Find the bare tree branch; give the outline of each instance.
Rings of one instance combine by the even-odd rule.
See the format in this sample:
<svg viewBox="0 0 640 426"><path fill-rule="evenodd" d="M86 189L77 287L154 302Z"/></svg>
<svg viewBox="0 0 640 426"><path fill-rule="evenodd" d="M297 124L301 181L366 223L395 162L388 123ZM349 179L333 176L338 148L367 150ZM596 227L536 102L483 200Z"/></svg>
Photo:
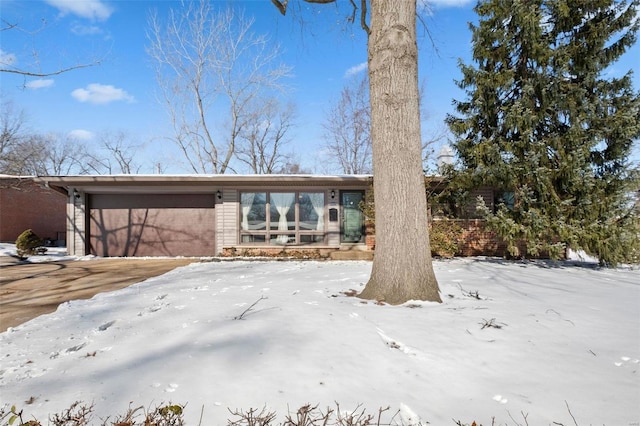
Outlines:
<svg viewBox="0 0 640 426"><path fill-rule="evenodd" d="M12 24L3 19L2 21L4 25L4 26L0 28L0 32L3 31L5 31L17 28L17 24Z"/></svg>
<svg viewBox="0 0 640 426"><path fill-rule="evenodd" d="M230 9L215 14L207 0L198 2L181 2L182 10L171 10L166 24L162 25L156 15L151 17L148 37L151 43L147 51L155 62L157 79L161 90L162 102L167 108L175 133L173 140L179 147L192 170L197 173L224 173L230 169L238 140L249 121L257 104L254 100L266 93L277 93L285 89L281 81L290 74L290 67L278 63L279 48L266 37L252 33L253 19L248 19ZM230 117L226 123L218 117Z"/></svg>
<svg viewBox="0 0 640 426"><path fill-rule="evenodd" d="M325 147L330 156L329 161L338 167L340 173L351 174L364 174L372 172L371 158L372 152L370 128L371 124L368 83L367 77L352 81L343 88L339 99L328 112L323 126L325 130L324 137L326 142Z"/></svg>
<svg viewBox="0 0 640 426"><path fill-rule="evenodd" d="M116 132L104 132L98 136L100 147L98 151L92 153L86 152L87 159L86 163L93 172L100 174L112 174L116 173L129 174L139 173L142 166L136 162L136 154L141 145L133 145L128 141L129 137L125 131L118 131Z"/></svg>
<svg viewBox="0 0 640 426"><path fill-rule="evenodd" d="M78 69L86 68L94 66L101 64L100 60L92 63L84 64L77 65L49 72L33 72L19 69L9 68L0 68L0 73L10 73L17 74L30 77L47 77L62 74L66 72Z"/></svg>
<svg viewBox="0 0 640 426"><path fill-rule="evenodd" d="M366 21L367 9L367 0L360 0L361 7L360 8L360 25L363 30L369 35L370 33L370 29ZM355 22L355 16L357 12L358 7L354 0L350 0L353 9L351 19L350 17L350 22Z"/></svg>
<svg viewBox="0 0 640 426"><path fill-rule="evenodd" d="M33 134L26 138L20 143L19 148L13 162L14 170L9 174L28 175L57 175L82 174L86 172L87 168L85 163L86 155L85 147L76 141L60 135L52 134L47 135L37 134Z"/></svg>
<svg viewBox="0 0 640 426"><path fill-rule="evenodd" d="M32 71L25 69L14 67L10 67L11 63L2 63L0 69L0 73L5 73L21 75L27 77L49 77L62 74L71 71L96 66L101 64L103 60L98 60L88 63L82 63L66 67L60 69L43 72L39 71ZM38 30L29 32L22 29L16 23L10 23L5 20L2 20L3 25L0 29L0 32L14 30L31 35L41 31L47 24L43 18L42 23L42 27ZM38 54L35 50L32 55L37 58Z"/></svg>
<svg viewBox="0 0 640 426"><path fill-rule="evenodd" d="M289 105L283 108L275 99L256 101L262 107L256 107L246 126L239 136L239 143L236 153L237 159L250 167L252 172L258 174L268 174L280 172L286 168L292 158L283 152L283 147L289 142L288 135L292 127L295 114L294 105Z"/></svg>
<svg viewBox="0 0 640 426"><path fill-rule="evenodd" d="M282 2L278 0L271 0L272 2L280 12L282 15L286 15L288 0L283 0Z"/></svg>
<svg viewBox="0 0 640 426"><path fill-rule="evenodd" d="M363 30L369 35L370 31L369 27L366 21L367 13L367 0L360 0L360 25ZM289 0L271 0L272 2L282 15L286 15ZM347 18L349 22L354 23L356 18L358 7L355 0L349 0L352 7L352 11L351 16ZM307 3L316 4L329 4L334 3L338 0L301 0Z"/></svg>

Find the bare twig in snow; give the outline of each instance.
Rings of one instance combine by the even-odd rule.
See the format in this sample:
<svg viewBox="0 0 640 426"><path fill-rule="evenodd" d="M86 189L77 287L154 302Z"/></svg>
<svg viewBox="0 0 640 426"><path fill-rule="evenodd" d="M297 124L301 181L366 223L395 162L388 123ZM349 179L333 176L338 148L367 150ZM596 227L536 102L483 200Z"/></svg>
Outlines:
<svg viewBox="0 0 640 426"><path fill-rule="evenodd" d="M483 322L482 322L478 324L482 325L481 329L489 328L493 328L500 329L507 324L501 323L500 324L495 322L495 318L493 318L489 320L483 319Z"/></svg>
<svg viewBox="0 0 640 426"><path fill-rule="evenodd" d="M567 401L565 399L565 404L569 413L572 418L574 422L575 426L578 426L578 424L574 416L571 411Z"/></svg>
<svg viewBox="0 0 640 426"><path fill-rule="evenodd" d="M458 285L463 295L466 297L474 298L478 300L485 300L485 298L480 296L478 291L473 292L465 290L459 283Z"/></svg>
<svg viewBox="0 0 640 426"><path fill-rule="evenodd" d="M514 422L517 426L529 426L528 419L527 421L528 413L526 415L525 413L521 411L521 414L523 418L525 423L523 424L517 422L513 417L509 411L507 411L509 416Z"/></svg>
<svg viewBox="0 0 640 426"><path fill-rule="evenodd" d="M233 319L236 320L240 320L244 319L244 316L254 308L259 302L268 298L264 296L262 296L252 304L239 315L234 317Z"/></svg>

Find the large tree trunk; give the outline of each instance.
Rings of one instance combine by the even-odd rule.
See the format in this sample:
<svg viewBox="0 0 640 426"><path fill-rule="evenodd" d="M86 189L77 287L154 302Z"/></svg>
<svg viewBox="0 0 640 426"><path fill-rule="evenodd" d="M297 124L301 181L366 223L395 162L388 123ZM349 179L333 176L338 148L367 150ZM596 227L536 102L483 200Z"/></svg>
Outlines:
<svg viewBox="0 0 640 426"><path fill-rule="evenodd" d="M416 0L371 0L371 21L368 45L375 205L376 246L371 277L360 297L379 300L392 304L399 304L411 300L424 300L441 302L438 285L433 269L430 251L426 197L423 171L422 167L416 32Z"/></svg>

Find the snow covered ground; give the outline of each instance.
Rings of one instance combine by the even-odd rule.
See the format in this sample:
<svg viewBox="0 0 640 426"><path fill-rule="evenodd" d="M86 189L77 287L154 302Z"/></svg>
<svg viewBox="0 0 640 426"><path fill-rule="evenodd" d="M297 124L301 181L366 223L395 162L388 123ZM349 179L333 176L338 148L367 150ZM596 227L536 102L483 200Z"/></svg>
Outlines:
<svg viewBox="0 0 640 426"><path fill-rule="evenodd" d="M362 290L370 271L370 262L260 261L209 262L193 264L121 290L63 304L58 310L0 334L0 404L16 404L41 420L79 400L95 404L95 418L124 413L129 406L153 406L169 402L186 404L186 424L197 425L203 410L203 425L224 425L230 416L228 409L270 408L278 412L278 420L306 403L352 410L361 404L370 414L390 405L388 420L398 410L419 415L423 424L444 425L479 423L501 425L549 425L554 423L586 425L628 426L640 424L640 270L631 268L601 269L590 263L509 262L496 259L470 258L434 261L444 303L411 302L401 306L383 306L347 295L352 290Z"/></svg>
<svg viewBox="0 0 640 426"><path fill-rule="evenodd" d="M66 247L48 247L46 254L29 257L29 262L34 263L49 262L54 261L75 260L80 259L79 257L66 255ZM17 252L16 251L15 244L0 243L0 257L5 256L15 256ZM87 257L87 259L94 258L92 257Z"/></svg>

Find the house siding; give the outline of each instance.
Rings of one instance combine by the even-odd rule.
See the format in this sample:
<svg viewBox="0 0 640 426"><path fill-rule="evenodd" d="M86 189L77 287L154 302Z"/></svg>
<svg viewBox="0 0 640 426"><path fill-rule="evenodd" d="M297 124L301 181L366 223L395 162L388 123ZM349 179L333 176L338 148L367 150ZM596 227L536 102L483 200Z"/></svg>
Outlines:
<svg viewBox="0 0 640 426"><path fill-rule="evenodd" d="M341 215L339 212L337 221L333 221L327 220L327 231L328 235L327 238L327 242L329 246L340 246L340 231ZM336 191L334 199L331 200L330 191L326 191L325 196L328 201L327 204L327 212L325 213L327 218L329 217L329 210L335 208L340 212L339 199L339 193L340 192Z"/></svg>
<svg viewBox="0 0 640 426"><path fill-rule="evenodd" d="M72 189L69 193L68 213L67 234L68 235L67 250L68 254L78 256L83 256L87 254L86 233L87 228L86 203L86 194L82 193L78 193L78 197L74 196L74 192Z"/></svg>
<svg viewBox="0 0 640 426"><path fill-rule="evenodd" d="M223 253L225 247L235 246L238 245L239 231L238 232L239 210L239 193L237 189L225 188L222 192L222 198L216 206L216 223L217 231L216 253L219 254Z"/></svg>

